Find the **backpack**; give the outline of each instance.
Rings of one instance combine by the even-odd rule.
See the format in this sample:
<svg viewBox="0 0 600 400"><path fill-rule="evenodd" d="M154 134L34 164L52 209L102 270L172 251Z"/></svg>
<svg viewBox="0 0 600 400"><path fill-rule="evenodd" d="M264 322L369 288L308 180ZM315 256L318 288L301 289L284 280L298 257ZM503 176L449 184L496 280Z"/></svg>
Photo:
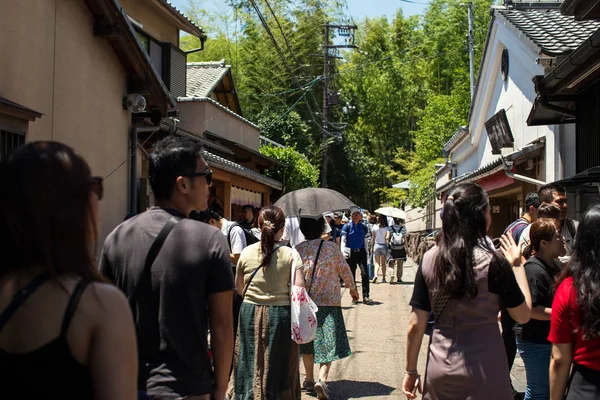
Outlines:
<svg viewBox="0 0 600 400"><path fill-rule="evenodd" d="M227 238L230 249L231 249L231 232L233 228L237 226L241 228L244 234L246 241L246 245L248 246L252 244L257 243L259 240L252 232L251 230L243 228L239 223L235 222L229 225Z"/></svg>
<svg viewBox="0 0 600 400"><path fill-rule="evenodd" d="M370 236L370 232L368 227L367 226L366 228L364 223L359 223L365 235L365 238L369 238ZM343 226L342 231L342 232L346 232L344 233L349 234L351 229L351 223L349 222ZM341 237L341 232L340 235Z"/></svg>
<svg viewBox="0 0 600 400"><path fill-rule="evenodd" d="M392 226L391 228L390 226L391 235L389 243L390 248L393 250L399 250L404 248L404 235L401 230L397 230Z"/></svg>

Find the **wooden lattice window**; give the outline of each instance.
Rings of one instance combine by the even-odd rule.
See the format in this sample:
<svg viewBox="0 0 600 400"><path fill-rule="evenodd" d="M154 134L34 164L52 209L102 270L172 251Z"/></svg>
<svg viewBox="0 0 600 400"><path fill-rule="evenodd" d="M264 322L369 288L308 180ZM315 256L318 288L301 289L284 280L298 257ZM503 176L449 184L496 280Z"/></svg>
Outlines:
<svg viewBox="0 0 600 400"><path fill-rule="evenodd" d="M0 129L0 161L10 154L13 150L25 143L25 134L20 132L14 132Z"/></svg>

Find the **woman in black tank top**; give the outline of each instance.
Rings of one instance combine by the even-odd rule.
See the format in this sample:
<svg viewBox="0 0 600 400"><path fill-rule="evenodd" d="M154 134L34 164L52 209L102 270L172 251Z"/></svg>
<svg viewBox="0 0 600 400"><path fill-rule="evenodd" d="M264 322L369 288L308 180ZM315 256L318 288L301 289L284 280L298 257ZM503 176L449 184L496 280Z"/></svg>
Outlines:
<svg viewBox="0 0 600 400"><path fill-rule="evenodd" d="M19 148L0 163L0 323L0 398L120 399L135 399L137 371L135 332L127 301L117 289L104 283L96 270L90 244L98 241L98 202L102 196L102 178L92 178L88 164L68 146L55 142L33 142Z"/></svg>

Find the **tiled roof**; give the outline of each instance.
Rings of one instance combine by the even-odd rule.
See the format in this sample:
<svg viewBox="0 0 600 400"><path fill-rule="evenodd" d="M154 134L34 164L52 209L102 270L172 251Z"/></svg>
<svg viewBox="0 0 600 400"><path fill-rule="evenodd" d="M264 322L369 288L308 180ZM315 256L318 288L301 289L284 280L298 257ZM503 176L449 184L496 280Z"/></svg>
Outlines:
<svg viewBox="0 0 600 400"><path fill-rule="evenodd" d="M452 179L436 189L437 192L440 193L457 184L463 182L468 182L480 179L486 176L493 174L506 168L505 161L512 162L518 159L522 159L526 157L531 157L532 153L544 148L546 140L544 136L518 150L514 151L506 156L500 156L493 161L475 170L464 173L463 174Z"/></svg>
<svg viewBox="0 0 600 400"><path fill-rule="evenodd" d="M542 53L552 56L556 56L565 54L574 50L600 28L600 22L594 21L575 21L574 17L562 15L557 9L537 9L527 10L505 9L498 8L494 11L509 22L529 40L539 47Z"/></svg>
<svg viewBox="0 0 600 400"><path fill-rule="evenodd" d="M558 8L563 0L504 0L505 6L510 7L522 9L543 8Z"/></svg>
<svg viewBox="0 0 600 400"><path fill-rule="evenodd" d="M240 175L273 188L280 190L283 188L282 183L274 179L268 177L241 165L212 153L205 151L203 151L205 159L209 165L215 165L216 167L224 169L235 174Z"/></svg>
<svg viewBox="0 0 600 400"><path fill-rule="evenodd" d="M230 71L231 67L226 64L224 59L219 62L199 62L187 63L187 80L186 97L210 97L210 94L223 78Z"/></svg>
<svg viewBox="0 0 600 400"><path fill-rule="evenodd" d="M32 122L36 118L40 118L43 114L39 112L12 101L3 97L0 97L0 105L6 106L12 109L16 109L25 114Z"/></svg>
<svg viewBox="0 0 600 400"><path fill-rule="evenodd" d="M187 24L189 29L185 29L188 33L197 35L200 37L205 36L203 29L196 24L197 23L190 19L180 10L173 4L167 0L157 0L162 4L170 9L170 10L177 18L181 19L185 26Z"/></svg>

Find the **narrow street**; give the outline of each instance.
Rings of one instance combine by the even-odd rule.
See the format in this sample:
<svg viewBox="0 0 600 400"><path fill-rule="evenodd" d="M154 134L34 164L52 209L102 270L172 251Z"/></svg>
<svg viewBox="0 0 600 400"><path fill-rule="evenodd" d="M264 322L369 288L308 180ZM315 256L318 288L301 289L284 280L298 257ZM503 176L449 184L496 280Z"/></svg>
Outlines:
<svg viewBox="0 0 600 400"><path fill-rule="evenodd" d="M410 312L409 302L413 287L416 265L409 259L404 268L403 284L391 285L387 283L371 284L372 305L366 306L361 303L357 306L352 306L349 294L345 291L341 301L353 356L333 363L329 378L330 400L358 399L367 398L375 400L380 399L405 399L400 390L403 376L406 347L406 325ZM518 355L511 373L513 384L518 391L524 392L526 384L524 366ZM424 373L428 338L424 336L419 359L419 372ZM306 400L317 398L304 392L301 399ZM301 366L301 383L304 379L304 372Z"/></svg>

